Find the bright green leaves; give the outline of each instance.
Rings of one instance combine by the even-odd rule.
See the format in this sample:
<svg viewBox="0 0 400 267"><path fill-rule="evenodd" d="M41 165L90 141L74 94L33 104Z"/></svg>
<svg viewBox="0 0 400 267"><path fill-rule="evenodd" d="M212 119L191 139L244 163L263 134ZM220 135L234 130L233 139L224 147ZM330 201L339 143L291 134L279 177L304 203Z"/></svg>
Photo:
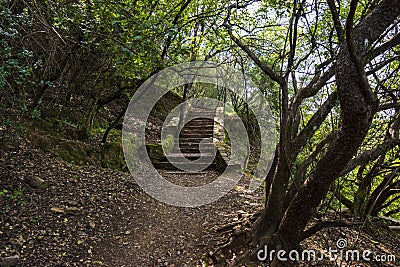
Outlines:
<svg viewBox="0 0 400 267"><path fill-rule="evenodd" d="M1 24L0 22L0 58L1 62L0 67L0 88L7 87L13 91L15 86L20 86L30 82L29 80L31 76L32 69L30 65L25 64L24 59L27 58L32 57L32 52L26 49L16 50L11 47L14 41L20 34L18 30L18 20L22 20L22 15L18 17L12 14L10 9L6 8L2 8L0 11Z"/></svg>

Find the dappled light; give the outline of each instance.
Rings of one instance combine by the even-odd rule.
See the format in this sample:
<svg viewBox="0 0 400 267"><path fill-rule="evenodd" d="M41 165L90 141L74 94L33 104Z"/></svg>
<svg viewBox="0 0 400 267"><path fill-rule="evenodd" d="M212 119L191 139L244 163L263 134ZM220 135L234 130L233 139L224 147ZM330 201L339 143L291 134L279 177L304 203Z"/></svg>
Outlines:
<svg viewBox="0 0 400 267"><path fill-rule="evenodd" d="M22 1L0 0L0 266L170 266L398 266L400 259L400 64L400 0L322 0L219 0L145 1L141 0L93 1Z"/></svg>

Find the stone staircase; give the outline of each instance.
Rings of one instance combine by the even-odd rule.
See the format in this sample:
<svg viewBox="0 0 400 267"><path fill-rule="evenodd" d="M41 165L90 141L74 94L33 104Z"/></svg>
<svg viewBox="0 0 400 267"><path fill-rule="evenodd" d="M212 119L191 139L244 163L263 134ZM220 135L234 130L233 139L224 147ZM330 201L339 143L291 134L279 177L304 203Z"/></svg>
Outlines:
<svg viewBox="0 0 400 267"><path fill-rule="evenodd" d="M205 169L203 170L215 169L217 164L215 160L214 161L216 151L215 146L213 143L214 123L213 119L215 115L215 110L201 107L192 107L186 116L186 121L187 121L179 135L179 142L174 147L170 153L156 162L152 162L157 169L163 169L177 172L181 171L187 173L198 173L198 171L190 171L192 170Z"/></svg>

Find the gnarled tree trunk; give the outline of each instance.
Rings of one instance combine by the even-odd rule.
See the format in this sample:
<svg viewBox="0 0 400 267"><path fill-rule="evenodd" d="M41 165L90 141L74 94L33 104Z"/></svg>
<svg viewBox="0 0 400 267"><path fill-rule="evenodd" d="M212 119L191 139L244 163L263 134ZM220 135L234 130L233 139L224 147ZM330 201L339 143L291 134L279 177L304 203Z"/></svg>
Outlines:
<svg viewBox="0 0 400 267"><path fill-rule="evenodd" d="M292 200L281 222L277 235L285 248L292 248L297 245L308 222L311 218L313 213L327 193L330 185L339 175L360 147L369 129L373 117L378 107L376 100L370 97L373 93L362 82L363 77L357 71L355 62L346 44L342 44L342 50L338 56L336 67L336 81L340 104L342 124L338 134L318 163L302 187ZM400 2L396 0L385 0L366 17L360 23L354 30L354 37L354 46L358 55L364 55L367 42L374 42L384 31L400 15Z"/></svg>

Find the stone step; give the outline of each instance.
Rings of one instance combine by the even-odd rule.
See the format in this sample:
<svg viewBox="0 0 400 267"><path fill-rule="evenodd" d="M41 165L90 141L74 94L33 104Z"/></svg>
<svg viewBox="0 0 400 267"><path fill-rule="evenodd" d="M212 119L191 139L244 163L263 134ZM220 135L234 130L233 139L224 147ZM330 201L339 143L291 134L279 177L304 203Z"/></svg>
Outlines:
<svg viewBox="0 0 400 267"><path fill-rule="evenodd" d="M184 168L189 166L185 163L180 163L182 164L176 163L175 162L176 166L172 165L171 162L165 161L161 161L163 162L157 162L153 163L154 167L158 169L175 170L179 169L180 165L183 169ZM204 170L214 169L215 167L215 163L211 163L213 164L207 165L207 168ZM199 167L201 166L205 163L201 163L201 165L198 162L197 164L193 163L191 164L195 165ZM206 167L205 165L204 167Z"/></svg>
<svg viewBox="0 0 400 267"><path fill-rule="evenodd" d="M191 159L183 158L179 157L166 159L165 157L165 160L159 160L162 162L166 162L168 161L175 164L180 165L185 165L192 164L196 165L203 164L207 165L211 162L213 161L214 157L210 156L208 157L204 157L199 160L198 158L196 159ZM188 161L190 162L187 162Z"/></svg>
<svg viewBox="0 0 400 267"><path fill-rule="evenodd" d="M178 144L180 148L192 147L196 147L198 148L200 144L199 142L179 142L179 144ZM210 142L206 141L203 142L203 147L210 149L214 147L215 146L211 139L210 138Z"/></svg>
<svg viewBox="0 0 400 267"><path fill-rule="evenodd" d="M191 113L187 114L186 118L191 119L206 119L213 120L215 116L215 114L213 113L197 112L195 113Z"/></svg>
<svg viewBox="0 0 400 267"><path fill-rule="evenodd" d="M214 124L213 123L207 124L199 123L201 124L189 124L184 126L183 129L193 130L196 129L212 129L214 128Z"/></svg>
<svg viewBox="0 0 400 267"><path fill-rule="evenodd" d="M181 171L175 170L177 171L166 171L165 174L176 175L200 175L209 174L209 172L202 171L196 172L191 172Z"/></svg>
<svg viewBox="0 0 400 267"><path fill-rule="evenodd" d="M214 114L216 113L215 110L205 109L192 109L187 113L192 114L205 113L210 114Z"/></svg>
<svg viewBox="0 0 400 267"><path fill-rule="evenodd" d="M211 137L200 138L196 137L190 137L186 138L179 138L179 144L199 144L202 140L204 144L209 144L213 143L213 141Z"/></svg>
<svg viewBox="0 0 400 267"><path fill-rule="evenodd" d="M215 109L211 109L202 107L193 107L188 111L191 112L211 112L215 113Z"/></svg>
<svg viewBox="0 0 400 267"><path fill-rule="evenodd" d="M173 149L167 157L163 157L157 162L153 163L156 168L160 169L171 170L170 174L194 174L199 174L199 172L187 172L185 171L179 172L179 166L183 167L188 167L193 164L199 168L204 167L208 169L216 169L216 164L214 152L215 148L212 140L214 129L214 125L215 109L211 109L199 107L192 107L187 116L188 121L184 126L179 135L179 148ZM200 143L205 144L201 152L200 151ZM188 160L192 161L191 163L183 162ZM176 168L173 164L177 165ZM208 163L214 161L210 164Z"/></svg>
<svg viewBox="0 0 400 267"><path fill-rule="evenodd" d="M212 126L211 127L197 126L187 126L189 127L184 127L181 131L181 133L202 133L206 134L213 133L214 130Z"/></svg>
<svg viewBox="0 0 400 267"><path fill-rule="evenodd" d="M207 135L208 134L212 134L214 132L214 128L211 126L209 127L186 127L182 129L181 134L184 133L192 133L203 134Z"/></svg>
<svg viewBox="0 0 400 267"><path fill-rule="evenodd" d="M187 126L183 127L182 131L186 132L195 131L207 131L205 132L213 131L213 125L189 125L191 126Z"/></svg>
<svg viewBox="0 0 400 267"><path fill-rule="evenodd" d="M210 121L189 121L191 122L187 122L183 127L198 126L207 126L209 127L214 126L214 122Z"/></svg>
<svg viewBox="0 0 400 267"><path fill-rule="evenodd" d="M199 153L180 153L182 154L176 153L171 153L167 155L170 159L179 159L183 157L187 159L197 159L201 157L205 157L210 158L208 157L213 157L213 154L211 153L203 153L197 152Z"/></svg>
<svg viewBox="0 0 400 267"><path fill-rule="evenodd" d="M194 116L188 116L186 120L186 122L194 122L192 121L197 122L195 121L200 122L212 122L214 121L213 117L209 117L201 115L198 115Z"/></svg>
<svg viewBox="0 0 400 267"><path fill-rule="evenodd" d="M202 123L213 122L215 121L211 118L204 117L192 116L194 117L188 116L186 121L188 122L186 123L194 123L192 122Z"/></svg>
<svg viewBox="0 0 400 267"><path fill-rule="evenodd" d="M180 138L211 138L213 137L213 133L212 132L208 133L203 133L193 132L195 133L189 132L185 132L187 133L181 133L179 137Z"/></svg>
<svg viewBox="0 0 400 267"><path fill-rule="evenodd" d="M191 154L196 153L201 153L198 145L181 145L180 148L180 152L183 153L187 153ZM213 153L211 152L215 149L213 145L212 145L205 147L202 152L205 153ZM177 152L173 150L172 153Z"/></svg>

